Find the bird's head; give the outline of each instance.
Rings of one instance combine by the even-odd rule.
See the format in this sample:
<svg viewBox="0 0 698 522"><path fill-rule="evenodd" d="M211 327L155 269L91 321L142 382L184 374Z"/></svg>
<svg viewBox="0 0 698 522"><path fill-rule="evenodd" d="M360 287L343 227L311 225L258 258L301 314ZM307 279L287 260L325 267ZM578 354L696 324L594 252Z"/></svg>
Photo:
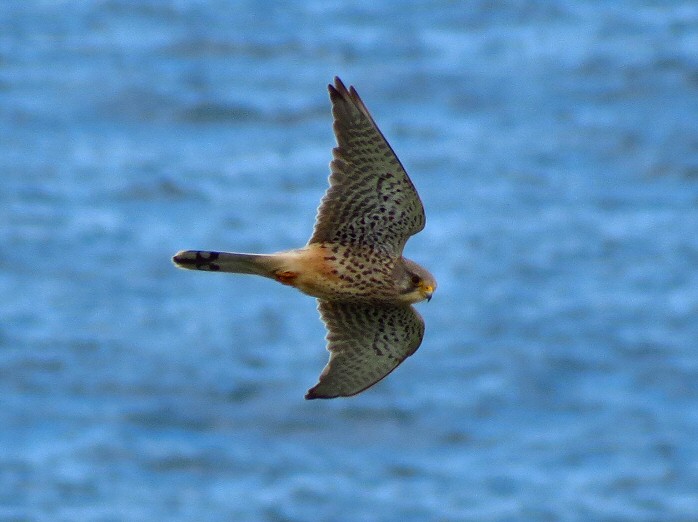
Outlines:
<svg viewBox="0 0 698 522"><path fill-rule="evenodd" d="M435 278L424 268L410 260L403 258L403 266L404 270L400 275L400 297L402 301L411 304L425 300L429 301L437 286Z"/></svg>

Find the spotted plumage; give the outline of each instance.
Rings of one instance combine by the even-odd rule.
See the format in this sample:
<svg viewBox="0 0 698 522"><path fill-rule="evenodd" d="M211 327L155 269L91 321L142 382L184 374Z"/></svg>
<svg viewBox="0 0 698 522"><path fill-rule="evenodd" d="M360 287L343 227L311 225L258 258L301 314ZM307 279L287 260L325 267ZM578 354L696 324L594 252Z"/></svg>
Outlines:
<svg viewBox="0 0 698 522"><path fill-rule="evenodd" d="M330 347L330 360L320 376L319 383L307 393L306 398L329 398L353 395L362 391L387 375L403 360L414 352L421 343L424 331L424 323L421 317L412 306L355 302L345 302L320 300L318 309L328 329L327 339Z"/></svg>
<svg viewBox="0 0 698 522"><path fill-rule="evenodd" d="M313 233L307 245L303 248L271 254L248 254L202 251L181 251L172 258L177 266L191 269L260 275L293 287L318 299L318 309L328 331L327 338L330 359L318 382L305 396L309 399L355 395L381 380L419 347L424 333L424 322L412 304L430 298L436 287L436 281L427 270L401 255L408 238L425 228L425 215L421 201L409 177L354 88L347 89L338 77L329 87L337 146L333 150L329 187L320 204Z"/></svg>

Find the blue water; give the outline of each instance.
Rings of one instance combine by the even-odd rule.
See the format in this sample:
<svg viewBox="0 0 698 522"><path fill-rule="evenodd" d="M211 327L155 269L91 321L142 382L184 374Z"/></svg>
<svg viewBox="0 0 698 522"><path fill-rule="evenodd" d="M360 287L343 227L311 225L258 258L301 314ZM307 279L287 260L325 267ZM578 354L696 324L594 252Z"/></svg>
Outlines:
<svg viewBox="0 0 698 522"><path fill-rule="evenodd" d="M81 2L5 2L0 12L0 517L2 521L308 521L698 521L698 7L694 1L406 2L184 2L97 0ZM431 269L441 285L431 303L418 306L428 325L422 348L387 379L355 399L303 401L325 363L324 332L312 299L267 280L175 270L169 256L183 247L268 252L305 244L326 182L333 138L326 86L335 74L356 86L411 175L427 208L427 228L409 242L406 254Z"/></svg>

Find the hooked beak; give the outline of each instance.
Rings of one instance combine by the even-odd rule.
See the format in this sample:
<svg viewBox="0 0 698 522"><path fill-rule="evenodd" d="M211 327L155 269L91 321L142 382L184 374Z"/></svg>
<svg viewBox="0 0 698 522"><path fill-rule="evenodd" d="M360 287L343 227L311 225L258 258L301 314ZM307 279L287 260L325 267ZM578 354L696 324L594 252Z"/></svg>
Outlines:
<svg viewBox="0 0 698 522"><path fill-rule="evenodd" d="M434 291L434 287L431 285L426 284L428 285L420 285L420 288L422 293L427 301L430 301L432 297Z"/></svg>

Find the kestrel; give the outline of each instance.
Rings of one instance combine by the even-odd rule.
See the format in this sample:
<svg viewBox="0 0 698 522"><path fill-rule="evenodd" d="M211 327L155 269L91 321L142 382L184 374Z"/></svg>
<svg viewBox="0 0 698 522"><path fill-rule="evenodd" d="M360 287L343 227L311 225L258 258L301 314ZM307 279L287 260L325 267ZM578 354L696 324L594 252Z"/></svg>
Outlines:
<svg viewBox="0 0 698 522"><path fill-rule="evenodd" d="M436 287L436 280L427 270L401 255L406 241L425 227L425 215L422 203L409 177L354 88L347 89L338 77L328 86L334 120L333 127L337 142L330 165L329 187L320 203L313 234L305 247L271 254L250 254L204 251L180 251L172 259L179 268L260 275L290 286L318 299L318 309L327 329L327 346L330 356L317 384L307 392L305 399L332 398L358 394L384 378L420 346L424 331L424 320L411 304L430 299Z"/></svg>

